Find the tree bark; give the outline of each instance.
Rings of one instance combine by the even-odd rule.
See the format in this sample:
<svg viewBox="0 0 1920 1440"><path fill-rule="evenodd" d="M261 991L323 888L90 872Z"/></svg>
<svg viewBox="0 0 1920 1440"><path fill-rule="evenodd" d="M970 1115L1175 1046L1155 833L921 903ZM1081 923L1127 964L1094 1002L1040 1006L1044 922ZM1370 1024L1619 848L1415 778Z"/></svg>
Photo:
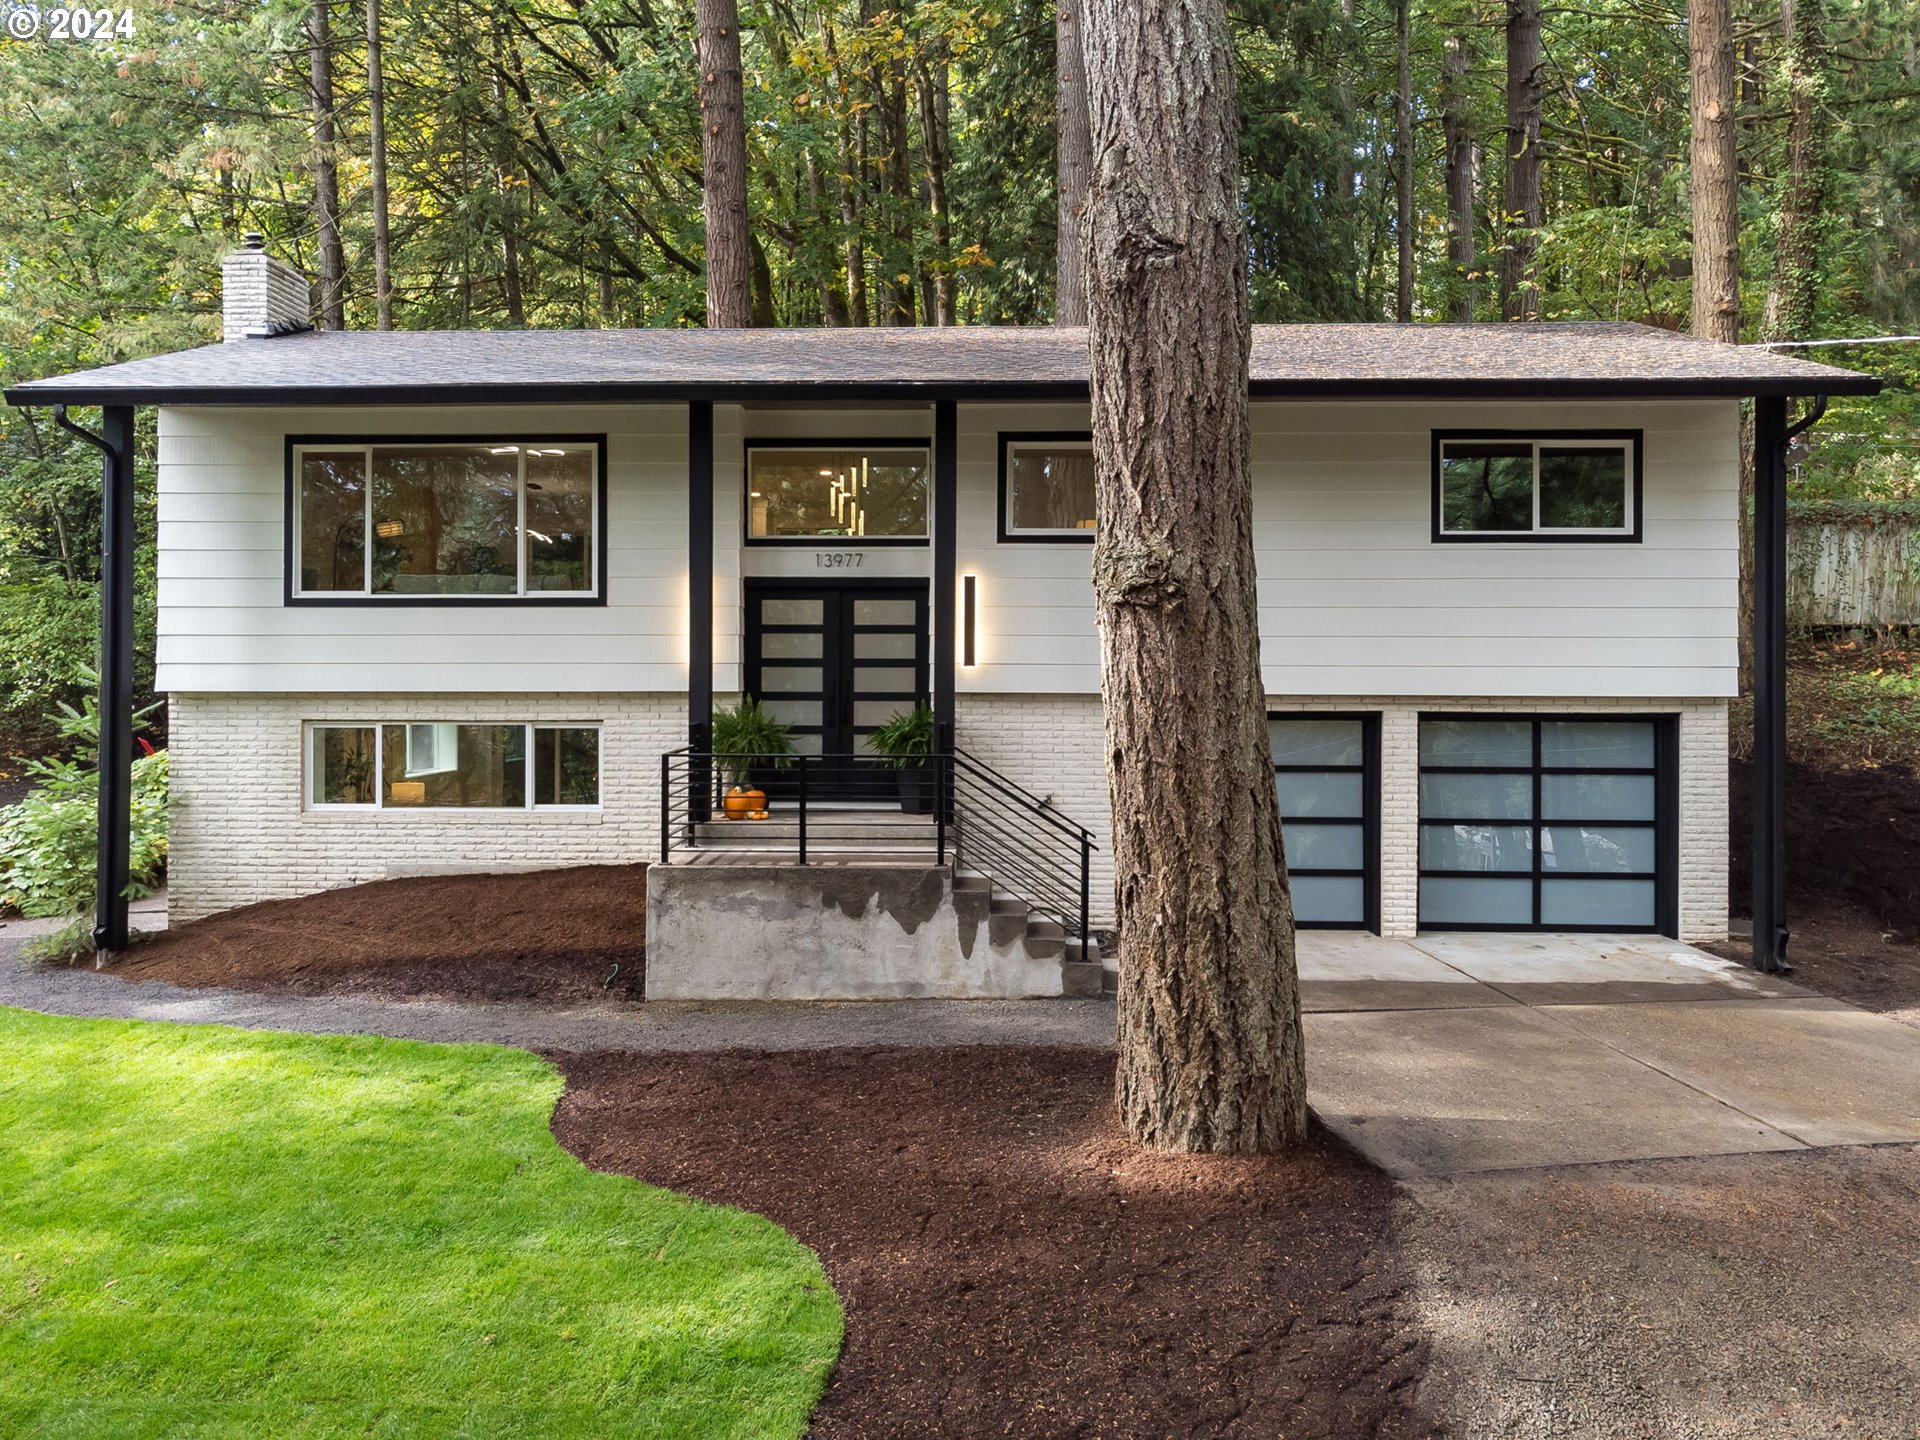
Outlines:
<svg viewBox="0 0 1920 1440"><path fill-rule="evenodd" d="M1690 71L1689 199L1692 225L1691 262L1692 275L1691 330L1698 337L1737 344L1740 330L1738 231L1739 188L1736 83L1730 0L1688 0L1688 38ZM1737 683L1742 694L1750 693L1753 656L1752 504L1754 493L1751 435L1743 435L1738 511Z"/></svg>
<svg viewBox="0 0 1920 1440"><path fill-rule="evenodd" d="M1397 259L1396 320L1404 324L1413 320L1415 239L1410 0L1396 0L1397 79L1395 105L1396 236Z"/></svg>
<svg viewBox="0 0 1920 1440"><path fill-rule="evenodd" d="M516 326L525 324L526 315L517 223L518 204L516 179L504 158L497 158L494 165L501 261L502 295L510 322ZM503 28L496 33L490 81L491 93L497 113L496 120L502 136L511 135L505 72L505 48L510 42ZM511 154L504 140L496 151L497 157Z"/></svg>
<svg viewBox="0 0 1920 1440"><path fill-rule="evenodd" d="M369 157L377 329L384 331L393 329L390 235L390 214L380 0L365 0L369 127Z"/></svg>
<svg viewBox="0 0 1920 1440"><path fill-rule="evenodd" d="M944 53L922 59L916 70L926 182L927 207L933 248L930 299L923 306L930 322L940 327L957 324L955 275L952 252L951 213L947 181L952 162L948 63Z"/></svg>
<svg viewBox="0 0 1920 1440"><path fill-rule="evenodd" d="M1505 245L1501 275L1502 314L1511 321L1540 318L1540 297L1534 273L1539 231L1545 224L1541 171L1541 128L1543 80L1540 0L1506 0L1506 181L1503 222Z"/></svg>
<svg viewBox="0 0 1920 1440"><path fill-rule="evenodd" d="M747 178L742 65L736 0L696 0L699 105L702 124L703 211L706 230L707 325L716 328L749 328L753 322L752 262L748 240Z"/></svg>
<svg viewBox="0 0 1920 1440"><path fill-rule="evenodd" d="M335 104L328 0L315 0L307 12L310 96L313 121L312 164L320 291L320 319L323 329L344 330L344 252L340 230L340 203L337 167Z"/></svg>
<svg viewBox="0 0 1920 1440"><path fill-rule="evenodd" d="M1079 0L1057 0L1056 11L1057 204L1055 324L1080 327L1087 323L1084 220L1091 163L1091 139Z"/></svg>
<svg viewBox="0 0 1920 1440"><path fill-rule="evenodd" d="M1826 149L1827 126L1820 112L1827 46L1822 0L1781 0L1786 56L1785 76L1788 90L1787 175L1778 210L1772 269L1763 318L1763 339L1812 339L1815 333L1827 182Z"/></svg>
<svg viewBox="0 0 1920 1440"><path fill-rule="evenodd" d="M1156 1148L1235 1153L1281 1150L1302 1138L1306 1118L1293 925L1265 716L1251 531L1247 404L1249 321L1231 32L1222 0L1088 0L1083 13L1093 157L1088 213L1088 299L1099 526L1093 565L1103 647L1105 719L1121 944L1116 1102L1136 1140Z"/></svg>
<svg viewBox="0 0 1920 1440"><path fill-rule="evenodd" d="M876 72L878 114L883 150L881 165L886 243L886 269L882 279L883 325L909 328L916 323L912 223L915 200L909 152L908 94L904 61L894 57Z"/></svg>
<svg viewBox="0 0 1920 1440"><path fill-rule="evenodd" d="M1443 136L1446 153L1446 188L1450 310L1453 320L1472 323L1477 313L1477 257L1475 227L1475 200L1478 182L1478 162L1467 82L1468 56L1464 34L1446 39L1443 66Z"/></svg>

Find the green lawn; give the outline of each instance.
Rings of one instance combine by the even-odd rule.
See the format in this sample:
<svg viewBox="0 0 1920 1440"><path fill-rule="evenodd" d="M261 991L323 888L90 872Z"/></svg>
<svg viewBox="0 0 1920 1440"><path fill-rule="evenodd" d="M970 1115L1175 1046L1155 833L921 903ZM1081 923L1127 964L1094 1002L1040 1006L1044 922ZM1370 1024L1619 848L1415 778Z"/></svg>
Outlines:
<svg viewBox="0 0 1920 1440"><path fill-rule="evenodd" d="M51 1018L0 1008L0 1435L136 1437L671 1437L798 1436L826 1383L841 1342L841 1313L816 1257L768 1221L587 1170L554 1143L547 1124L562 1081L538 1057L508 1049Z"/></svg>

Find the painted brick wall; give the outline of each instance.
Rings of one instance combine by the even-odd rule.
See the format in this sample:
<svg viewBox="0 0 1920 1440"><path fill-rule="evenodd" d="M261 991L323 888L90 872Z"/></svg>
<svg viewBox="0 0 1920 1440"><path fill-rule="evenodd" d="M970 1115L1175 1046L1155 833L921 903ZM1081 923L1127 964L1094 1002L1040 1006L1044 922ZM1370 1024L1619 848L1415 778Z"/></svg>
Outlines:
<svg viewBox="0 0 1920 1440"><path fill-rule="evenodd" d="M177 696L172 697L173 845L169 892L173 919L184 921L235 906L379 878L425 864L477 869L646 859L655 852L659 755L683 742L684 698L675 695L493 696ZM603 721L603 793L600 813L359 814L309 811L303 807L303 720ZM1421 710L1680 713L1681 938L1724 939L1727 923L1727 709L1721 700L1393 700L1362 697L1336 701L1272 699L1273 710L1379 710L1382 715L1382 925L1388 935L1414 934L1417 914L1418 716ZM1112 923L1112 862L1101 706L1096 695L972 695L959 699L959 744L1096 835L1091 898L1095 924Z"/></svg>
<svg viewBox="0 0 1920 1440"><path fill-rule="evenodd" d="M685 697L664 695L479 696L175 695L169 701L172 791L169 913L175 923L267 899L290 897L429 867L480 870L643 860L656 853L659 755L684 743ZM599 812L477 811L469 814L311 811L303 805L303 723L310 720L560 722L602 722L602 808Z"/></svg>
<svg viewBox="0 0 1920 1440"><path fill-rule="evenodd" d="M1416 700L1361 697L1335 700L1269 699L1273 711L1374 710L1381 712L1382 784L1382 929L1387 935L1410 936L1416 932L1418 851L1418 716L1422 711L1584 713L1678 713L1680 717L1680 880L1681 938L1698 941L1724 939L1727 932L1726 880L1728 859L1727 706L1721 699L1620 702L1616 699L1458 699ZM1113 914L1111 836L1100 703L1094 696L973 696L959 700L959 743L1027 789L1052 798L1063 814L1094 832L1102 847L1096 856L1094 886L1096 923L1110 923Z"/></svg>

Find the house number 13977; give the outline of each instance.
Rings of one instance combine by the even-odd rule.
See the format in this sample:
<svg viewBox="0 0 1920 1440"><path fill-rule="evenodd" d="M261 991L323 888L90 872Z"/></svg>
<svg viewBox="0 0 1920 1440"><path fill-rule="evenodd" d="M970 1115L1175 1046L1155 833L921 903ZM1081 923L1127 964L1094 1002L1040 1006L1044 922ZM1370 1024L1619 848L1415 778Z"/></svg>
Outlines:
<svg viewBox="0 0 1920 1440"><path fill-rule="evenodd" d="M864 562L864 553L856 551L816 551L816 568L860 568Z"/></svg>

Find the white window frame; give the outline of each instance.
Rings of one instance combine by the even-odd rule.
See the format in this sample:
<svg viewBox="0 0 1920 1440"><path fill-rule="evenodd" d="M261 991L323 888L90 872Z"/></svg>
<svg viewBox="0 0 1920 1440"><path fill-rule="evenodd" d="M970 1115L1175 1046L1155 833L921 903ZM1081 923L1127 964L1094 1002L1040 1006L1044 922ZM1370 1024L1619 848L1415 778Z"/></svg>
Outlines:
<svg viewBox="0 0 1920 1440"><path fill-rule="evenodd" d="M605 724L599 721L538 721L484 720L437 721L342 719L304 721L302 794L305 809L316 813L457 815L464 816L509 815L519 813L598 813L605 808ZM413 738L416 728L443 734L453 732L456 747L458 727L509 727L517 725L525 730L523 749L527 769L524 804L519 807L388 805L384 798L386 727L405 727L410 761ZM533 771L536 730L593 730L596 734L596 802L589 805L536 804ZM319 802L312 797L319 768L317 749L319 732L335 729L372 729L374 733L372 802ZM408 776L442 773L452 765L435 770L407 771Z"/></svg>
<svg viewBox="0 0 1920 1440"><path fill-rule="evenodd" d="M452 435L432 439L304 441L291 445L287 499L289 509L288 594L293 600L364 601L380 604L488 604L561 601L577 602L599 598L604 582L601 569L605 448L597 439L567 438L537 440L484 439ZM373 455L375 450L435 449L468 445L501 454L511 447L516 453L515 586L513 592L409 594L372 590L376 538L372 511ZM590 487L591 529L587 543L589 585L581 590L529 590L526 485L526 461L529 451L586 450L593 455L593 475ZM301 502L303 458L309 453L344 454L360 451L363 465L363 583L359 590L306 590L299 585L304 544L304 509Z"/></svg>
<svg viewBox="0 0 1920 1440"><path fill-rule="evenodd" d="M1013 521L1015 503L1014 486L1015 482L1014 459L1019 451L1046 451L1093 454L1093 442L1090 436L1079 437L1044 438L1034 435L1006 435L1001 440L1000 471L1002 479L1000 490L1000 538L1003 543L1027 541L1064 541L1091 542L1097 534L1097 527L1017 527Z"/></svg>
<svg viewBox="0 0 1920 1440"><path fill-rule="evenodd" d="M1432 472L1433 538L1436 542L1597 540L1635 543L1642 538L1641 519L1643 440L1642 431L1488 431L1448 430L1434 435ZM1532 454L1531 528L1520 530L1450 530L1445 528L1445 464L1449 447L1477 445L1531 446ZM1617 527L1548 527L1541 524L1541 449L1601 451L1620 454L1623 461L1623 524Z"/></svg>

